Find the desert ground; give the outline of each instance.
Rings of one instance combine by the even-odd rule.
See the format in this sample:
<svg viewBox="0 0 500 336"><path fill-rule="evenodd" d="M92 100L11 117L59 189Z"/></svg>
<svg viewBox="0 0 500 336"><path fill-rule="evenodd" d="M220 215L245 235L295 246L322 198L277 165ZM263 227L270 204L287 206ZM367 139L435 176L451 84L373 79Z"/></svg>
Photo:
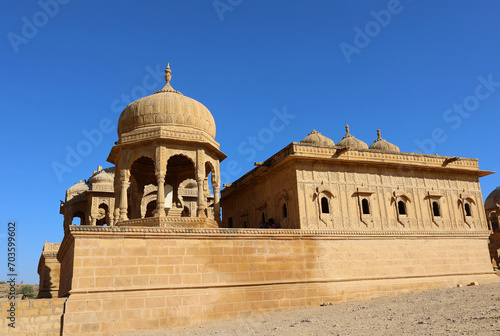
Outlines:
<svg viewBox="0 0 500 336"><path fill-rule="evenodd" d="M240 336L251 335L273 336L316 335L350 335L354 336L365 335L462 335L500 336L500 283L442 289L438 289L417 293L410 293L367 300L338 303L332 305L313 307L297 310L272 313L249 318L225 320L171 330L134 332L126 335L155 336L165 335L174 336L223 336L236 335Z"/></svg>

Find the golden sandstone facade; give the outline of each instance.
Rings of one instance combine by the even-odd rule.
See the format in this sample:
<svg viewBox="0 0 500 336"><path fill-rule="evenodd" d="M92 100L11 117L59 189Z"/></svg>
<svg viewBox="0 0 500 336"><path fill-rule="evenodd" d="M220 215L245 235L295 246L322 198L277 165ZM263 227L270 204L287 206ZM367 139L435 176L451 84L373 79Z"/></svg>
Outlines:
<svg viewBox="0 0 500 336"><path fill-rule="evenodd" d="M64 239L58 248L57 259L60 266L57 296L68 297L63 316L63 335L105 335L132 330L182 326L217 319L248 316L267 312L438 287L455 286L459 283L499 281L492 270L488 248L489 231L478 178L490 173L479 170L477 160L473 159L402 153L378 134L378 139L369 147L348 132L337 144L315 131L300 142L292 143L223 190L220 200L220 163L225 157L215 139L215 123L208 109L198 102L181 94L170 86L171 74L167 67L165 87L154 94L131 103L119 117L119 139L107 159L116 167L94 172L91 178L69 189L60 211L64 216ZM280 229L259 229L260 224L272 217ZM48 257L40 260L41 282L53 271L43 273ZM80 217L80 225L72 225L74 217Z"/></svg>

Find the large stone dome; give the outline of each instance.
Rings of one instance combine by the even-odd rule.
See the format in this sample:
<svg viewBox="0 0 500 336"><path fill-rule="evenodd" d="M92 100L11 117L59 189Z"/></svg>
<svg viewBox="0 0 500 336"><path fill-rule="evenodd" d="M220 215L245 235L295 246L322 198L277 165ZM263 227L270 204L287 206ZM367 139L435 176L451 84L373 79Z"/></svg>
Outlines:
<svg viewBox="0 0 500 336"><path fill-rule="evenodd" d="M165 78L167 83L163 89L149 96L137 100L131 103L125 108L120 116L118 123L118 136L142 128L158 126L170 126L178 131L185 127L202 131L214 139L216 132L216 128L214 119L209 110L201 103L191 98L185 96L172 88L170 84L171 76L171 71L169 66L167 66Z"/></svg>

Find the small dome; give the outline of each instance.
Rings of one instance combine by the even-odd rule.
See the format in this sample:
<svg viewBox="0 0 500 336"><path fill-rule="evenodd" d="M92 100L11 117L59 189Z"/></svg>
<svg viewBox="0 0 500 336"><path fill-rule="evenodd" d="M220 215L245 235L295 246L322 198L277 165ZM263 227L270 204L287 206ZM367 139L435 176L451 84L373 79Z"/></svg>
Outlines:
<svg viewBox="0 0 500 336"><path fill-rule="evenodd" d="M316 145L327 146L334 146L335 144L332 140L325 136L315 130L311 130L313 131L305 138L300 142L303 143L307 143Z"/></svg>
<svg viewBox="0 0 500 336"><path fill-rule="evenodd" d="M352 135L349 132L349 127L350 126L346 125L346 134L342 139L342 140L337 143L337 146L349 147L355 149L368 149L368 145L364 142L356 138Z"/></svg>
<svg viewBox="0 0 500 336"><path fill-rule="evenodd" d="M81 180L78 182L74 184L76 185L71 186L67 191L77 192L80 191L85 191L89 189L89 187L87 183L85 181Z"/></svg>
<svg viewBox="0 0 500 336"><path fill-rule="evenodd" d="M485 201L485 210L489 210L498 209L500 208L500 186L499 186L489 194Z"/></svg>
<svg viewBox="0 0 500 336"><path fill-rule="evenodd" d="M382 151L387 152L400 152L400 151L399 147L395 145L390 143L381 137L381 132L378 128L377 133L378 137L374 142L369 148L370 149Z"/></svg>
<svg viewBox="0 0 500 336"><path fill-rule="evenodd" d="M118 123L118 135L149 126L166 126L172 128L172 131L179 133L179 127L184 128L200 130L208 134L211 138L215 138L216 130L215 120L209 110L201 103L191 98L185 96L173 89L170 83L171 77L171 71L168 64L165 77L166 83L163 89L143 98L137 100L129 104L123 111L120 116Z"/></svg>
<svg viewBox="0 0 500 336"><path fill-rule="evenodd" d="M98 171L95 172L89 180L90 183L111 183L111 185L114 181L114 167L103 169L100 167L98 167Z"/></svg>
<svg viewBox="0 0 500 336"><path fill-rule="evenodd" d="M76 196L80 195L84 193L88 190L89 190L89 186L85 181L81 180L71 187L66 191L66 196L65 200L66 202L70 200Z"/></svg>

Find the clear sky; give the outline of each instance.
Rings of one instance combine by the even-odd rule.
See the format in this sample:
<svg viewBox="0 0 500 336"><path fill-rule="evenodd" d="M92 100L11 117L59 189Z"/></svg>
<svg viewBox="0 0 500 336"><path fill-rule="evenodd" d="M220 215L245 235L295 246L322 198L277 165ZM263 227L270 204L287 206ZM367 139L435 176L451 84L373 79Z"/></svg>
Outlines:
<svg viewBox="0 0 500 336"><path fill-rule="evenodd" d="M345 135L345 124L349 124L353 135L370 144L376 139L376 129L381 128L383 138L399 146L402 151L478 158L481 169L494 171L500 169L497 145L500 103L500 2L488 0L315 1L265 0L104 1L43 0L37 1L3 1L0 6L2 123L1 144L0 281L6 274L6 234L8 221L17 220L18 280L38 283L37 266L44 241L61 242L63 235L63 217L59 213L60 200L64 200L66 189L81 179L87 179L98 166L109 167L106 159L113 144L117 139L116 126L120 112L131 101L161 89L166 62L172 64L172 87L206 105L214 116L217 126L217 140L229 158L220 165L224 183L229 183L291 142L302 140L313 128L337 142ZM496 174L480 179L484 198L500 183L500 175Z"/></svg>

